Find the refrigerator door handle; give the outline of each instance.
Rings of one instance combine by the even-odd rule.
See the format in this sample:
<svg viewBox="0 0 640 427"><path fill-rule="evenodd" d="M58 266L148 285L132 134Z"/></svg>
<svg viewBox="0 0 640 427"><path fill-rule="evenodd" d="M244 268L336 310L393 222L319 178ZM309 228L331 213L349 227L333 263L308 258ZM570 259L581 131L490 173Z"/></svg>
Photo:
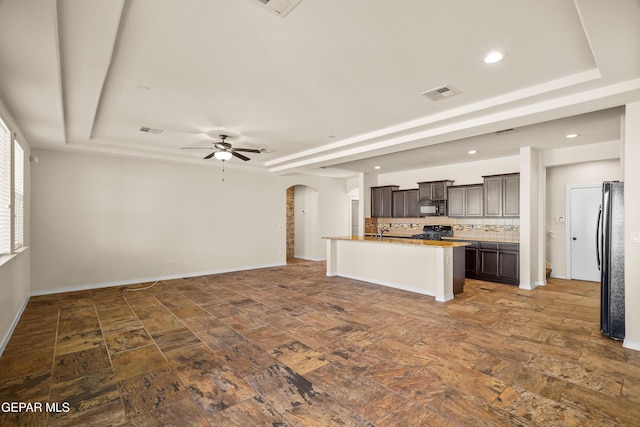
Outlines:
<svg viewBox="0 0 640 427"><path fill-rule="evenodd" d="M600 247L600 229L602 214L602 205L600 205L598 215L596 233L596 249L597 261L598 269L600 272L601 268Z"/></svg>

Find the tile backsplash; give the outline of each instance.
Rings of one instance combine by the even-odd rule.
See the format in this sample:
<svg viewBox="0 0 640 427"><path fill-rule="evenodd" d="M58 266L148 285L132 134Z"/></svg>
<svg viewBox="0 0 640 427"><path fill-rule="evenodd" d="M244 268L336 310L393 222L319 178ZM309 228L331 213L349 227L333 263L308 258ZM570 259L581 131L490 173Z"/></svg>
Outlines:
<svg viewBox="0 0 640 427"><path fill-rule="evenodd" d="M454 237L465 238L488 239L501 239L518 241L520 232L520 218L459 218L437 217L428 217L426 218L365 218L365 233L376 233L381 229L385 228L389 229L389 234L394 235L411 235L421 233L424 225L450 225L453 227Z"/></svg>

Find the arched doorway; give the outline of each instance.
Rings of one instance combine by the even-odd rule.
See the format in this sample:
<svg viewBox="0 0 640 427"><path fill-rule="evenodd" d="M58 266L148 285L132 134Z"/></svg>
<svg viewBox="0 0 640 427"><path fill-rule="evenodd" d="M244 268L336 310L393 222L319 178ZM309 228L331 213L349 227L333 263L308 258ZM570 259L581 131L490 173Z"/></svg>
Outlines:
<svg viewBox="0 0 640 427"><path fill-rule="evenodd" d="M294 185L286 189L286 251L287 263L295 262L297 260L314 260L318 259L316 240L318 239L318 191L310 187L303 185Z"/></svg>

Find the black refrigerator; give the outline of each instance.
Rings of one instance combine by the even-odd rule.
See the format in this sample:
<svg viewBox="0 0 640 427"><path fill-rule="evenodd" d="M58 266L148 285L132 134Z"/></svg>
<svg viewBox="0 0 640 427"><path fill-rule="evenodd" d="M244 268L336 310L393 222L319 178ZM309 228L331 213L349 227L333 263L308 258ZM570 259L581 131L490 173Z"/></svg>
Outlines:
<svg viewBox="0 0 640 427"><path fill-rule="evenodd" d="M596 234L597 256L598 266L601 273L601 333L613 339L623 339L625 335L625 300L624 277L624 186L621 181L603 182L602 195L602 202L599 213Z"/></svg>

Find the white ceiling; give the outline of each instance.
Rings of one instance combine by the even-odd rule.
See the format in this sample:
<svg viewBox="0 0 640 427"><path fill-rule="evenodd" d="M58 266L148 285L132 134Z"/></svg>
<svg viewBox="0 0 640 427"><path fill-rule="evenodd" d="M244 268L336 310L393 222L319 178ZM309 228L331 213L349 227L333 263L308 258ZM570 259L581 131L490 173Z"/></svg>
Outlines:
<svg viewBox="0 0 640 427"><path fill-rule="evenodd" d="M219 134L227 134L235 146L272 150L268 153L250 154L250 163L233 158L226 165L275 173L315 172L333 169L374 173L373 165L381 165L386 172L469 160L468 148L480 150L474 159L515 155L524 144L544 149L620 139L621 105L640 100L640 0L557 0L516 1L510 0L385 1L377 0L304 0L284 18L269 13L255 0L0 0L0 96L33 148L95 152L220 166L217 160L202 160L208 150L180 150L186 146L210 147ZM460 94L434 102L420 93L448 84ZM508 56L498 64L485 64L482 57L491 50L501 50ZM141 125L164 130L160 135L139 132ZM515 127L515 133L498 136L495 131ZM567 132L580 133L580 138L566 140Z"/></svg>

